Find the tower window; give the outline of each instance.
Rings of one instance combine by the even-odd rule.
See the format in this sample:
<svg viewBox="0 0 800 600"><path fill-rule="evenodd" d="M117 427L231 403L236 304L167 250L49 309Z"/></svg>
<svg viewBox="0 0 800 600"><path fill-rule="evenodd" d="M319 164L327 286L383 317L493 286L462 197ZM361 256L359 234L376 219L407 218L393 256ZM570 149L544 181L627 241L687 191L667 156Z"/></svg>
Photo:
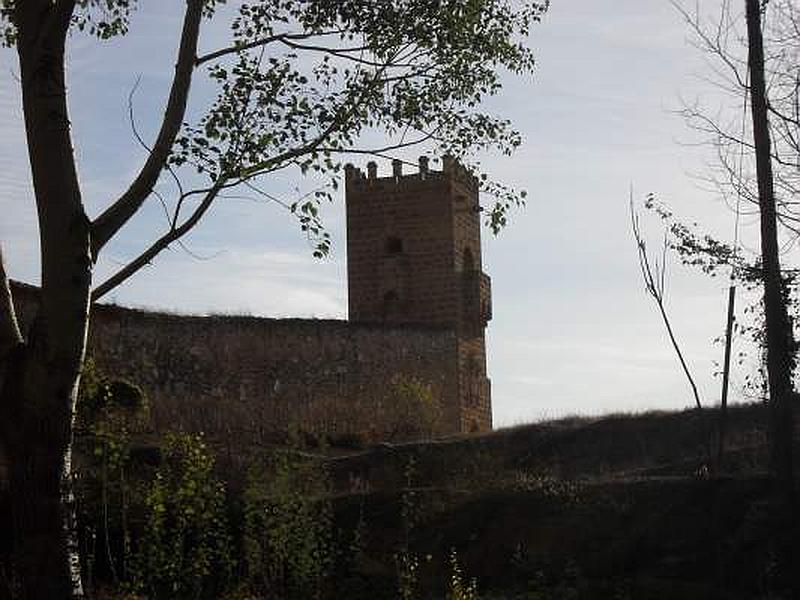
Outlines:
<svg viewBox="0 0 800 600"><path fill-rule="evenodd" d="M387 238L385 250L387 254L398 254L403 253L403 240L397 237L392 237Z"/></svg>
<svg viewBox="0 0 800 600"><path fill-rule="evenodd" d="M463 253L463 270L466 272L471 272L475 270L475 261L473 253L471 249L468 246Z"/></svg>

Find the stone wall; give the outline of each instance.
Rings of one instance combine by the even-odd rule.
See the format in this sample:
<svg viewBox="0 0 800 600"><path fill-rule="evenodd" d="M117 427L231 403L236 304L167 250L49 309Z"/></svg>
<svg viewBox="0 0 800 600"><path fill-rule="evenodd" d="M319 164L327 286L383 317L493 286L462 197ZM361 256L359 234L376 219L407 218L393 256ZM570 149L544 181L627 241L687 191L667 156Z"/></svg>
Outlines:
<svg viewBox="0 0 800 600"><path fill-rule="evenodd" d="M88 353L103 372L130 380L145 389L150 407L151 425L157 431L182 430L253 437L286 430L291 423L313 431L337 433L367 432L378 438L393 426L382 419L391 413L391 387L398 378L417 380L431 386L434 395L446 409L442 425L447 432L461 431L461 418L455 408L458 404L458 340L451 330L432 327L387 328L379 325L355 324L339 320L277 319L223 316L189 316L143 311L102 304L93 307ZM22 321L29 324L35 311L36 288L14 286L15 301L22 307Z"/></svg>
<svg viewBox="0 0 800 600"><path fill-rule="evenodd" d="M378 438L394 429L397 412L392 391L398 381L417 381L429 386L443 409L443 432L487 431L492 427L490 383L486 371L485 327L491 318L491 284L481 265L479 186L475 178L452 158L443 156L442 171L429 170L427 157L420 157L418 173L403 175L401 161L394 161L392 175L379 177L376 163L368 163L366 174L349 164L346 168L346 187L349 321L185 316L98 305L93 309L88 352L103 372L138 383L146 392L151 405L152 425L158 432L170 429L256 436L298 425L311 431L339 433L368 432ZM36 289L17 285L14 290L29 323L35 307Z"/></svg>

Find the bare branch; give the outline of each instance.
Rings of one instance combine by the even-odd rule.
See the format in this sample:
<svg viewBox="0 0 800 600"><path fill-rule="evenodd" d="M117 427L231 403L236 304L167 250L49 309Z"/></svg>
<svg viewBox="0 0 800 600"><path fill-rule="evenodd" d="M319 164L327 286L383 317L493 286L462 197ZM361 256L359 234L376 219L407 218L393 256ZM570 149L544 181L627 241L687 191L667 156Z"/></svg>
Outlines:
<svg viewBox="0 0 800 600"><path fill-rule="evenodd" d="M223 180L219 179L206 193L203 199L188 219L180 225L172 228L149 246L146 250L93 290L92 295L92 301L97 300L118 286L134 274L150 263L154 257L193 228L207 211L223 187Z"/></svg>
<svg viewBox="0 0 800 600"><path fill-rule="evenodd" d="M293 49L319 52L368 66L379 67L404 68L413 67L415 63L405 62L395 62L387 64L378 61L367 59L362 56L351 55L351 53L362 53L370 48L367 46L363 46L348 48L341 48L301 44L295 43L285 39L281 39L280 42Z"/></svg>
<svg viewBox="0 0 800 600"><path fill-rule="evenodd" d="M215 60L228 55L242 52L264 46L277 41L292 40L300 40L337 34L342 32L339 30L334 31L307 33L285 33L269 36L243 44L235 45L227 47L202 55L195 60L195 66L199 66L207 62Z"/></svg>
<svg viewBox="0 0 800 600"><path fill-rule="evenodd" d="M435 138L436 133L442 128L438 127L430 132L420 132L422 135L409 141L396 143L374 148L367 149L351 147L339 148L321 146L320 149L333 154L360 154L371 155L383 158L386 158L386 153L418 145Z"/></svg>
<svg viewBox="0 0 800 600"><path fill-rule="evenodd" d="M736 84L742 89L748 89L746 78L746 63L739 62L739 64L732 58L727 49L727 38L732 26L726 22L727 10L726 4L718 22L711 32L707 31L702 25L698 14L691 15L677 0L670 0L670 2L696 36L698 49L711 53L726 67Z"/></svg>
<svg viewBox="0 0 800 600"><path fill-rule="evenodd" d="M640 269L647 293L655 300L672 345L691 388L697 408L702 408L698 390L673 331L670 320L667 314L664 302L665 284L666 254L668 247L668 241L665 233L660 265L657 256L655 265L651 266L645 242L641 232L639 218L634 206L632 189L629 199L631 226L636 244Z"/></svg>
<svg viewBox="0 0 800 600"><path fill-rule="evenodd" d="M129 122L133 136L139 145L148 153L152 153L152 148L148 146L139 132L136 123L133 99L141 81L141 77L137 77L135 82L128 97L128 110ZM178 190L179 194L183 195L183 187L181 182L175 171L169 163L165 163L165 168L172 178L175 183ZM159 199L163 203L163 199L159 197ZM154 188L152 192L156 193Z"/></svg>
<svg viewBox="0 0 800 600"><path fill-rule="evenodd" d="M194 66L203 6L203 0L188 0L185 15L175 74L160 131L143 168L125 193L117 200L92 223L92 247L95 260L99 251L128 220L136 213L153 189L166 162L175 139L180 129L185 114Z"/></svg>

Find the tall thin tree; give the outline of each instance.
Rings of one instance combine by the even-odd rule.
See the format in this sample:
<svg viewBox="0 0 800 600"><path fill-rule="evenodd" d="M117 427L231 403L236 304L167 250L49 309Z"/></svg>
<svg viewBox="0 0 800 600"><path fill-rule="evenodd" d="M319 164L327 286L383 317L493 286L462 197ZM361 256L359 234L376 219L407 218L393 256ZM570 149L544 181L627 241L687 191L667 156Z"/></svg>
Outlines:
<svg viewBox="0 0 800 600"><path fill-rule="evenodd" d="M759 204L766 332L767 368L770 411L770 471L791 502L794 494L792 445L793 437L792 403L793 395L792 375L794 363L793 349L794 345L792 330L787 312L785 288L781 273L771 154L771 145L764 67L764 53L761 26L761 0L746 0L746 13L748 37L748 58L751 85L750 92Z"/></svg>

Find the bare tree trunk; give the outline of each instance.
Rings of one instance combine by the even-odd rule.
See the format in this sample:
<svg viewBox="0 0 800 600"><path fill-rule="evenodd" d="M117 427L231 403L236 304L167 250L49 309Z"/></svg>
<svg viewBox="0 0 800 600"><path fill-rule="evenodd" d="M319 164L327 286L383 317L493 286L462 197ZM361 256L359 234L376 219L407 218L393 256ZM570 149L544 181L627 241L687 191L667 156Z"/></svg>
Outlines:
<svg viewBox="0 0 800 600"><path fill-rule="evenodd" d="M0 398L3 417L0 431L8 456L14 565L24 599L66 598L82 596L76 549L73 543L70 500L70 454L73 418L78 382L86 343L91 273L89 222L83 210L74 161L65 93L64 64L65 38L74 3L66 2L52 3L48 0L26 0L15 8L27 143L39 218L42 269L41 274L42 288L38 314L24 344L9 365Z"/></svg>
<svg viewBox="0 0 800 600"><path fill-rule="evenodd" d="M793 391L792 378L794 363L793 351L794 347L793 334L787 312L785 291L780 269L776 214L771 157L771 147L764 69L764 56L761 26L761 0L746 0L746 11L749 53L750 89L759 199L767 353L767 370L769 394L769 415L770 473L776 485L775 524L776 561L774 591L779 594L786 593L795 598L800 594L800 578L798 574L796 539L797 526L793 466L793 417L792 413Z"/></svg>
<svg viewBox="0 0 800 600"><path fill-rule="evenodd" d="M80 373L86 346L94 253L131 217L152 190L183 120L195 60L198 35L205 3L201 0L188 0L176 73L158 141L133 186L101 217L93 245L93 227L84 211L74 159L66 99L64 60L66 38L77 0L22 0L11 3L12 18L16 28L26 136L39 220L41 265L41 293L37 315L25 341L13 342L10 324L14 321L10 293L0 297L0 324L15 350L4 356L4 332L0 329L0 387L0 457L8 465L14 569L22 587L21 598L38 600L82 597L77 548L75 541L70 466L73 421ZM198 220L204 210L192 218Z"/></svg>
<svg viewBox="0 0 800 600"><path fill-rule="evenodd" d="M768 120L764 70L764 57L759 0L746 0L749 49L750 88L759 198L767 347L767 364L770 411L770 471L790 500L793 495L793 463L792 454L793 432L792 408L793 388L791 379L794 365L793 349L794 345L791 326L787 313L785 292L780 268L776 213L771 158L771 144Z"/></svg>
<svg viewBox="0 0 800 600"><path fill-rule="evenodd" d="M4 382L9 371L8 367L11 360L11 355L19 348L23 341L17 320L12 296L5 267L2 247L0 243L0 390L3 389Z"/></svg>
<svg viewBox="0 0 800 600"><path fill-rule="evenodd" d="M6 437L3 433L2 425L9 421L9 415L2 410L6 406L2 401L2 394L7 377L15 370L16 359L22 350L22 337L17 322L15 310L3 259L2 245L0 245L0 495L7 493L9 466L9 450ZM8 497L3 497L0 506L0 598L4 598L11 584L10 559L12 552L12 547L8 532L11 532L11 521L8 509Z"/></svg>

